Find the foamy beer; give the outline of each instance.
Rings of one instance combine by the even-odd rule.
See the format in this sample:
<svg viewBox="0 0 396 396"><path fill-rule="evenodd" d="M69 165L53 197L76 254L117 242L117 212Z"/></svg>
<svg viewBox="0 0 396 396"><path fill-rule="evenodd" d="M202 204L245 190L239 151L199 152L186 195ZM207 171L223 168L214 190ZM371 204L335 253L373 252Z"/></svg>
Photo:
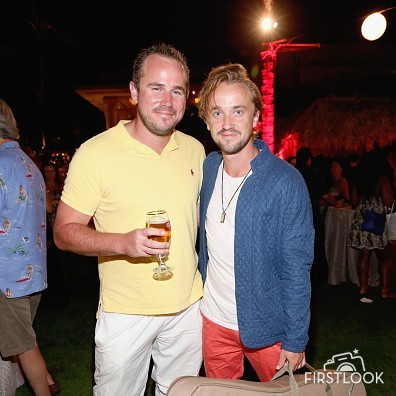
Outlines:
<svg viewBox="0 0 396 396"><path fill-rule="evenodd" d="M146 227L151 227L164 230L165 234L162 236L150 236L147 238L152 239L161 242L169 242L171 234L171 230L170 221L163 218L162 219L160 215L156 216L153 216L153 218L147 220ZM160 211L155 211L158 212Z"/></svg>

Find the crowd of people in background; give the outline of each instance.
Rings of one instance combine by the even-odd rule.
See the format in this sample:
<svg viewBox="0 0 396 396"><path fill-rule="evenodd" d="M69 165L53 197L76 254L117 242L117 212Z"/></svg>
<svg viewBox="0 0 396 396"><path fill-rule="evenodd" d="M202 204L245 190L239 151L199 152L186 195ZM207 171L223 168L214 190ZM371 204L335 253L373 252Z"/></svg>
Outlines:
<svg viewBox="0 0 396 396"><path fill-rule="evenodd" d="M49 209L47 207L47 274L49 287L43 292L42 301L43 306L55 308L60 308L69 304L69 300L67 284L67 264L64 258L64 254L54 243L53 231L57 210L63 189L64 181L59 172L58 166L53 162L49 160L45 160L40 167L46 184L47 200L51 205Z"/></svg>
<svg viewBox="0 0 396 396"><path fill-rule="evenodd" d="M309 189L313 208L316 237L315 243L320 245L315 250L315 254L319 259L319 268L323 268L325 262L323 240L323 227L327 209L330 205L337 208L354 209L354 215L348 240L348 246L359 250L358 272L359 278L359 300L364 303L372 303L375 294L368 284L369 272L369 263L371 254L376 254L379 264L381 297L385 299L396 298L396 294L391 289L392 261L392 251L396 242L388 240L386 229L379 235L361 229L366 210L384 214L388 213L395 199L396 187L395 179L396 171L396 151L395 146L381 148L376 148L360 154L352 153L343 157L327 157L320 156L320 160L315 166L315 158L312 158L310 149L306 147L299 148L296 155L297 161L295 166L303 175ZM315 264L311 272L315 273Z"/></svg>

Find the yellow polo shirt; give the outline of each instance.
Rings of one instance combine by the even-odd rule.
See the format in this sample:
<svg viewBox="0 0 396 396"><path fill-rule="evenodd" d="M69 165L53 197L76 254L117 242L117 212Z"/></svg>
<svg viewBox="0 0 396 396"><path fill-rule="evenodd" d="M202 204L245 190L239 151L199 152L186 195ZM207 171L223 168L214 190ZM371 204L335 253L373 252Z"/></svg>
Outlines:
<svg viewBox="0 0 396 396"><path fill-rule="evenodd" d="M93 215L96 231L103 232L125 233L138 228L145 228L146 212L152 210L163 209L167 211L171 222L171 243L168 264L174 267L172 279L165 281L157 281L152 278L154 268L157 264L155 258L131 258L127 256L111 256L98 258L100 284L100 296L104 311L131 314L154 315L179 312L198 300L202 295L203 290L201 276L197 268L197 255L195 251L197 232L197 205L202 179L202 166L205 154L202 144L194 138L176 130L161 155L131 137L124 126L127 121L120 121L117 125L83 143L72 158L62 195L62 201L76 210L87 215Z"/></svg>

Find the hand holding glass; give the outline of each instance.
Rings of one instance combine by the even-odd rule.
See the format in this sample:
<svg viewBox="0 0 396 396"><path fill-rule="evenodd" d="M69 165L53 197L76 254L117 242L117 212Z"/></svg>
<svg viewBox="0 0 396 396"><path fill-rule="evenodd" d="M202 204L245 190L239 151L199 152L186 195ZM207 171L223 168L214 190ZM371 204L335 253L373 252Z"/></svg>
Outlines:
<svg viewBox="0 0 396 396"><path fill-rule="evenodd" d="M146 218L146 227L151 227L164 230L166 235L160 236L149 236L149 239L151 239L162 242L169 242L171 234L171 228L170 223L167 212L164 210L155 210L147 213ZM158 254L157 254L159 265L153 269L154 273L153 278L160 281L165 280L171 279L173 276L173 272L172 274L173 267L167 266L164 259L167 256Z"/></svg>

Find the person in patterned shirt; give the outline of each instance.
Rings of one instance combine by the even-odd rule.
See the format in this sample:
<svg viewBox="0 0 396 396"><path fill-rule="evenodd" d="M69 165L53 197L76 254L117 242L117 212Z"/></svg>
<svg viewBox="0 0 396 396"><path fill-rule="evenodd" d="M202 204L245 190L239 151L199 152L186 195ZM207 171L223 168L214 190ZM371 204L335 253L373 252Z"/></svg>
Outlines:
<svg viewBox="0 0 396 396"><path fill-rule="evenodd" d="M33 321L40 302L41 294L47 287L46 248L46 191L44 179L39 169L20 147L18 141L20 134L12 111L4 100L0 99L0 228L0 351L1 357L18 361L36 396L47 396L60 393L60 386L49 374L43 357L37 344Z"/></svg>

